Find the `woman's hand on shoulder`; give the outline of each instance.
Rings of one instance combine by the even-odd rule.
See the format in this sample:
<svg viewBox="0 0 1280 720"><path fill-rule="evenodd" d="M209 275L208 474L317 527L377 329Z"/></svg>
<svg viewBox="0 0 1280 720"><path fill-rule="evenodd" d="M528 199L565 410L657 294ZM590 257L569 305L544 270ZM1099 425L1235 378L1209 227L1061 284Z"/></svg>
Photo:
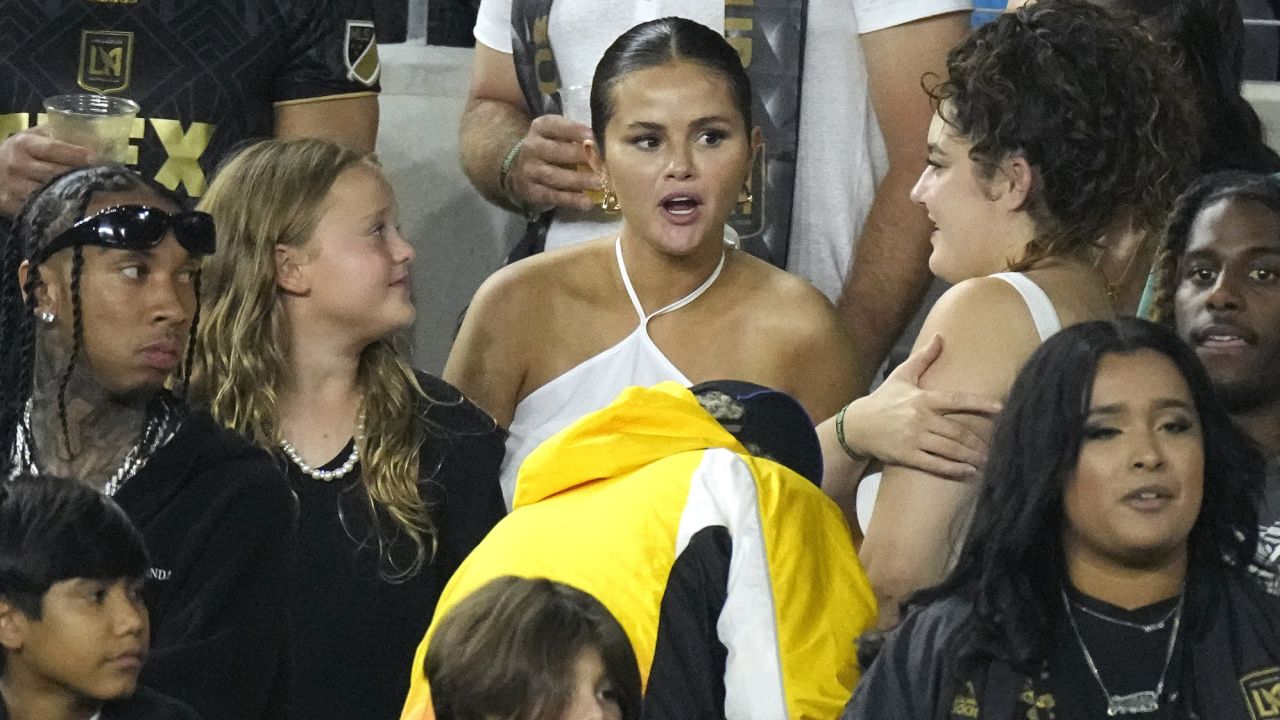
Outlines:
<svg viewBox="0 0 1280 720"><path fill-rule="evenodd" d="M947 479L962 480L972 478L986 461L987 444L983 438L962 423L948 417L949 412L992 417L1000 411L1002 404L983 396L966 393L921 389L920 379L942 352L943 343L941 335L934 334L926 344L918 349L891 373L876 391L853 402L846 408L843 425L846 442L860 453L872 456L887 463L912 467Z"/></svg>

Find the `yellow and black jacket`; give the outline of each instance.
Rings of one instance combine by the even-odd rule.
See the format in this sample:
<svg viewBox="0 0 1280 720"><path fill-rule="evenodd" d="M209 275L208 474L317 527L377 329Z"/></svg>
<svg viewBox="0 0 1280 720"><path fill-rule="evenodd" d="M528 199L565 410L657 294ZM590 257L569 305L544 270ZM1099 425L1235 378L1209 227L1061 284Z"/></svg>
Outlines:
<svg viewBox="0 0 1280 720"><path fill-rule="evenodd" d="M645 685L646 717L756 719L836 717L848 700L857 679L854 639L875 622L875 602L840 511L812 483L774 461L753 457L678 384L666 383L651 388L628 388L611 406L581 419L536 449L520 469L513 510L462 564L440 598L435 620L470 593L497 576L548 577L593 594L613 613L631 640ZM431 718L430 695L422 670L430 629L413 662L411 687L402 719Z"/></svg>

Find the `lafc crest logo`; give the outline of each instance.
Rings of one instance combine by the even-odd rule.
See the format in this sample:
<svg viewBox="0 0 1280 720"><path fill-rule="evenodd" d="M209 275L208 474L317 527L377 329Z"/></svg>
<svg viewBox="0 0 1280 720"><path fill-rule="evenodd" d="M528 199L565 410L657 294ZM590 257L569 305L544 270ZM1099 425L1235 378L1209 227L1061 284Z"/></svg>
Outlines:
<svg viewBox="0 0 1280 720"><path fill-rule="evenodd" d="M77 81L80 87L90 92L105 93L119 92L129 87L131 73L134 33L117 31L96 31L86 30L81 32L81 39Z"/></svg>
<svg viewBox="0 0 1280 720"><path fill-rule="evenodd" d="M1241 678L1241 686L1246 698L1246 703L1254 720L1272 720L1280 718L1280 667L1275 667L1252 673Z"/></svg>
<svg viewBox="0 0 1280 720"><path fill-rule="evenodd" d="M346 27L344 58L348 79L359 82L367 86L372 86L378 79L380 72L380 65L377 48L375 27L373 21L363 20L347 20Z"/></svg>

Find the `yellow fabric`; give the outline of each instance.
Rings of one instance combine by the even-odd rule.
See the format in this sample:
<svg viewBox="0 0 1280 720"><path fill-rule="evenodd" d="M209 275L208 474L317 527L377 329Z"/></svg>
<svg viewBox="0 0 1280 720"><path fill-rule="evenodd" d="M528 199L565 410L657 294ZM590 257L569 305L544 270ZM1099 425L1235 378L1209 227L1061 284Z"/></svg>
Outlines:
<svg viewBox="0 0 1280 720"><path fill-rule="evenodd" d="M842 513L818 488L807 482L795 483L773 462L748 457L756 477L762 523L775 602L775 612L784 684L790 718L836 718L848 702L859 676L853 639L874 626L877 610L872 588L853 550L852 539ZM848 552L822 552L837 548L847 548Z"/></svg>
<svg viewBox="0 0 1280 720"><path fill-rule="evenodd" d="M856 677L853 639L874 621L874 602L840 512L819 490L776 463L747 456L744 448L703 410L689 391L674 382L627 390L610 407L582 418L532 452L519 472L513 512L494 529L459 568L441 595L434 620L415 656L402 720L432 719L430 695L422 670L428 644L438 620L462 599L492 579L504 575L544 577L569 584L595 596L612 612L631 640L646 685L654 655L661 601L675 556L675 543L692 478L708 448L727 448L748 460L756 477L769 567L773 583L784 679L794 717L834 717L848 700ZM847 552L814 552L822 548L847 548ZM814 622L825 627L815 638Z"/></svg>

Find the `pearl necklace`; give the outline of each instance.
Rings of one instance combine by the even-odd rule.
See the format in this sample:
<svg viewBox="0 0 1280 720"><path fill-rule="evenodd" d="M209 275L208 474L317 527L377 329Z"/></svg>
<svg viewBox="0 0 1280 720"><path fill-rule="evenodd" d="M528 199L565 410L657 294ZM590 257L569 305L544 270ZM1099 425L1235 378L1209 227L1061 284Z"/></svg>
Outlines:
<svg viewBox="0 0 1280 720"><path fill-rule="evenodd" d="M279 446L291 462L295 464L303 473L316 480L327 482L343 478L351 472L359 460L359 447L364 438L364 416L363 411L358 420L351 450L347 457L341 466L332 470L323 470L312 468L300 455L288 440L283 438L280 441Z"/></svg>

